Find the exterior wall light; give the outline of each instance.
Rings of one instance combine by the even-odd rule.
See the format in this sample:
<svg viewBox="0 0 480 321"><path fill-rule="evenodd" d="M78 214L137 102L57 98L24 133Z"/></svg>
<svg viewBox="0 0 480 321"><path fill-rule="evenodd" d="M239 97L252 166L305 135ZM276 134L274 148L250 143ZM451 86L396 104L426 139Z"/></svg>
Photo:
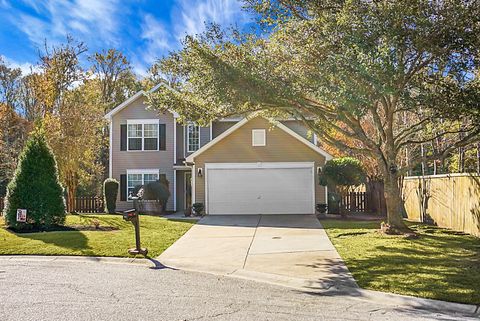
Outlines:
<svg viewBox="0 0 480 321"><path fill-rule="evenodd" d="M198 177L202 177L203 175L203 169L202 168L198 168L197 171L197 175Z"/></svg>

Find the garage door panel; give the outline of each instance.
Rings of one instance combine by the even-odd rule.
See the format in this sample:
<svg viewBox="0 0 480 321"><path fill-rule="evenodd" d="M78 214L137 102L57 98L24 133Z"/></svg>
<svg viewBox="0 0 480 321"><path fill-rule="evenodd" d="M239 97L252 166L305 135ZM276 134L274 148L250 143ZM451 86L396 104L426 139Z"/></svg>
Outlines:
<svg viewBox="0 0 480 321"><path fill-rule="evenodd" d="M312 213L313 205L313 168L227 168L217 169L213 168L207 169L207 200L208 214L301 214Z"/></svg>

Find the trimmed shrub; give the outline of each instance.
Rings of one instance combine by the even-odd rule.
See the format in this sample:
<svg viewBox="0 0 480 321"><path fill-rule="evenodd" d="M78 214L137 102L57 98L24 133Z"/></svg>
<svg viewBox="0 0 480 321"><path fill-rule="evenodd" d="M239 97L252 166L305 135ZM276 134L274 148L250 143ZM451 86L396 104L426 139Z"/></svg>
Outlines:
<svg viewBox="0 0 480 321"><path fill-rule="evenodd" d="M158 207L158 212L161 213L165 210L168 200L170 196L170 192L168 186L169 183L167 179L162 181L158 180L157 181L148 183L144 186L143 193L143 199L149 201L147 200L155 201Z"/></svg>
<svg viewBox="0 0 480 321"><path fill-rule="evenodd" d="M63 189L59 182L56 162L53 154L46 141L44 134L40 131L35 131L27 142L25 147L20 156L14 176L7 187L6 202L4 212L5 219L7 226L16 230L43 229L47 229L52 226L64 224L65 218L65 202L63 196ZM25 223L15 221L17 209L27 209L27 222Z"/></svg>
<svg viewBox="0 0 480 321"><path fill-rule="evenodd" d="M361 184L366 182L366 175L361 164L359 160L351 157L344 157L330 160L326 163L322 170L320 177L320 184L326 186L331 186L335 187L342 186L357 186Z"/></svg>
<svg viewBox="0 0 480 321"><path fill-rule="evenodd" d="M195 215L199 216L203 214L202 213L204 209L204 204L200 202L199 202L192 204L192 207L194 211Z"/></svg>
<svg viewBox="0 0 480 321"><path fill-rule="evenodd" d="M119 186L119 182L117 180L110 178L109 178L104 181L103 191L105 203L105 211L110 214L114 214L116 211L116 201L118 193Z"/></svg>
<svg viewBox="0 0 480 321"><path fill-rule="evenodd" d="M338 207L340 214L345 215L343 207L341 204L341 199L346 196L351 188L366 182L366 175L359 160L351 157L344 157L330 160L325 164L319 177L319 183L332 189L335 193L329 193L330 200L334 199ZM329 210L333 210L333 206L329 206Z"/></svg>

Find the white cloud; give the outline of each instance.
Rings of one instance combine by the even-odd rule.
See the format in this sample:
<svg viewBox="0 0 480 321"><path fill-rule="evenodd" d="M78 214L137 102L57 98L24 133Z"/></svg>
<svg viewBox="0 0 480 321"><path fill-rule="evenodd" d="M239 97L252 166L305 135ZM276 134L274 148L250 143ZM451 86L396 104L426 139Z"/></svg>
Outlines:
<svg viewBox="0 0 480 321"><path fill-rule="evenodd" d="M8 2L7 0L0 0L0 7L5 8L3 9L7 9L11 8L11 6Z"/></svg>
<svg viewBox="0 0 480 321"><path fill-rule="evenodd" d="M150 14L144 16L141 27L141 37L146 43L146 49L143 55L143 60L148 63L152 63L157 59L159 55L167 51L171 48L170 36L165 26L158 20Z"/></svg>
<svg viewBox="0 0 480 321"><path fill-rule="evenodd" d="M117 35L120 7L120 0L76 0L72 1L56 0L38 1L24 0L38 15L45 17L41 19L29 14L20 13L16 15L12 15L12 21L19 29L25 33L32 42L38 45L42 44L46 38L53 43L60 41L64 41L66 34L80 35L82 40L95 40L106 43L111 44L117 43Z"/></svg>
<svg viewBox="0 0 480 321"><path fill-rule="evenodd" d="M1 61L2 59L9 68L17 69L17 68L21 70L22 71L22 75L27 75L31 73L33 70L33 72L38 71L38 67L37 67L32 64L28 62L19 62L9 58L3 55L0 55Z"/></svg>
<svg viewBox="0 0 480 321"><path fill-rule="evenodd" d="M214 22L225 27L234 23L240 25L246 22L247 18L247 14L242 9L242 3L238 0L208 0L196 1L195 4L187 0L177 0L177 9L173 11L174 31L176 35L177 39L182 39L187 35L197 35L205 30L205 23L209 23Z"/></svg>
<svg viewBox="0 0 480 321"><path fill-rule="evenodd" d="M200 0L196 1L180 0L176 0L171 11L171 18L172 24L167 26L150 14L145 15L142 20L141 29L142 29L141 38L145 41L145 45L139 51L138 56L133 58L134 70L139 74L145 74L145 70L156 60L170 51L180 48L181 40L187 35L196 35L206 30L204 24L214 22L225 27L233 24L242 25L247 21L248 16L242 9L242 5L240 0Z"/></svg>
<svg viewBox="0 0 480 321"><path fill-rule="evenodd" d="M49 45L55 45L65 41L65 36L69 34L79 41L83 41L93 50L100 48L117 47L127 53L131 54L130 59L135 70L139 74L145 75L146 69L156 60L169 52L180 48L180 41L188 34L194 35L205 31L205 23L214 22L224 26L235 24L241 26L246 23L248 15L242 11L242 0L174 0L170 12L170 22L162 21L160 17L143 13L135 7L120 0L20 0L34 11L30 13L11 8L8 17L13 24L28 37L33 44L41 47L46 39ZM138 18L130 16L136 14L140 21L140 29L137 34L133 34L134 40L126 38L137 25ZM8 4L8 0L0 0L0 7ZM126 47L134 42L137 46L133 48Z"/></svg>

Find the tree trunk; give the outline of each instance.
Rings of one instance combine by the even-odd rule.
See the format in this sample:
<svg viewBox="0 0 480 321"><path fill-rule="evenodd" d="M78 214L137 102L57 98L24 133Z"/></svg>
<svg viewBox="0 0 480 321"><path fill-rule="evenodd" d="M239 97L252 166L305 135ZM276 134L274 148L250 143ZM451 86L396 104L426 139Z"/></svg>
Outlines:
<svg viewBox="0 0 480 321"><path fill-rule="evenodd" d="M396 174L389 173L385 179L384 185L385 187L385 195L387 211L387 221L390 226L394 229L400 231L404 231L409 230L403 220L403 201L401 196L401 192L398 183L398 178Z"/></svg>
<svg viewBox="0 0 480 321"><path fill-rule="evenodd" d="M480 143L477 143L477 173L480 174Z"/></svg>
<svg viewBox="0 0 480 321"><path fill-rule="evenodd" d="M465 149L462 147L460 147L459 150L459 159L458 168L458 172L463 173L465 169Z"/></svg>
<svg viewBox="0 0 480 321"><path fill-rule="evenodd" d="M68 172L66 176L67 197L67 210L70 214L71 213L75 211L76 189L77 191L78 182L76 173Z"/></svg>

